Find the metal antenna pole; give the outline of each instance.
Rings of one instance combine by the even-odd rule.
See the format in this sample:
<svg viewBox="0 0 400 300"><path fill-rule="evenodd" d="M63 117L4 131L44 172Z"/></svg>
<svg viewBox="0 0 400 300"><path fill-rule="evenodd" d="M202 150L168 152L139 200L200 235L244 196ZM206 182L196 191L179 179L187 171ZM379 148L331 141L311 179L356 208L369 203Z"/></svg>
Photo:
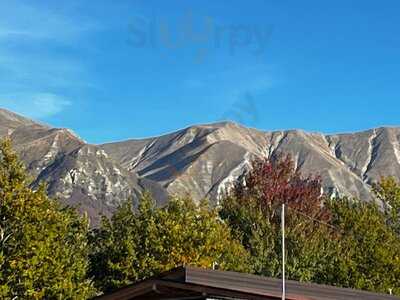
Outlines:
<svg viewBox="0 0 400 300"><path fill-rule="evenodd" d="M282 300L284 300L286 299L286 295L285 276L285 204L282 204L281 218L282 232Z"/></svg>

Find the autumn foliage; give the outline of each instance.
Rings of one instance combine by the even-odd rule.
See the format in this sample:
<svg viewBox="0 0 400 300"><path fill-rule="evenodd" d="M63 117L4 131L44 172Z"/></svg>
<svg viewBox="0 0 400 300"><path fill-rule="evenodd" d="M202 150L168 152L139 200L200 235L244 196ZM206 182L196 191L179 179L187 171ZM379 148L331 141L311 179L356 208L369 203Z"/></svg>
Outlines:
<svg viewBox="0 0 400 300"><path fill-rule="evenodd" d="M11 146L10 141L0 142L0 299L85 299L155 275L182 264L210 268L214 266L224 270L233 270L278 278L282 278L282 251L281 204L285 203L287 208L285 217L286 275L288 279L382 292L400 295L400 184L396 178L384 178L372 188L375 198L381 205L356 199L338 198L330 199L323 195L319 176L301 174L289 155L253 161L250 169L239 178L230 193L221 199L217 207L211 206L206 199L197 204L189 196L182 198L174 197L163 207L158 207L150 194L144 193L136 204L130 200L122 203L111 219L104 218L100 228L89 229L87 219L79 216L73 208L62 207L56 200L47 198L45 184L35 190L31 190L29 177Z"/></svg>
<svg viewBox="0 0 400 300"><path fill-rule="evenodd" d="M322 189L321 180L319 176L310 175L304 176L297 170L291 156L280 156L275 159L271 159L267 158L254 160L249 171L243 175L243 178L236 183L232 192L233 196L240 201L248 201L255 198L262 209L275 209L285 203L289 209L305 214L310 217L325 220L329 220L329 214L323 205L324 197L322 193Z"/></svg>

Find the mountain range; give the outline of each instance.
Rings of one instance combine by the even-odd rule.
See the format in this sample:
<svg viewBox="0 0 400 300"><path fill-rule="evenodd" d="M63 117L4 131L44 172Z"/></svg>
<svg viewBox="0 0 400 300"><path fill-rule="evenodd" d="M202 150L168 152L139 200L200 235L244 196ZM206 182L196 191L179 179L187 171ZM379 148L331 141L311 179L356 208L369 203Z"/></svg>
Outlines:
<svg viewBox="0 0 400 300"><path fill-rule="evenodd" d="M324 189L327 193L359 198L365 201L372 201L371 184L383 176L395 176L400 178L400 128L384 127L353 133L327 135L299 130L287 130L267 132L245 127L235 123L227 122L193 126L165 135L144 139L135 139L119 142L96 145L88 144L69 129L55 128L29 119L4 109L0 109L0 137L10 137L16 150L25 164L33 179L32 185L36 187L41 180L47 182L49 194L66 204L77 206L79 210L87 212L96 225L100 214L110 216L121 201L131 198L135 202L138 196L146 190L150 191L161 206L167 200L169 195L181 195L190 194L196 201L206 197L215 203L232 182L239 177L255 157L272 157L277 154L290 154L294 160L296 168L306 174L311 173L321 176Z"/></svg>

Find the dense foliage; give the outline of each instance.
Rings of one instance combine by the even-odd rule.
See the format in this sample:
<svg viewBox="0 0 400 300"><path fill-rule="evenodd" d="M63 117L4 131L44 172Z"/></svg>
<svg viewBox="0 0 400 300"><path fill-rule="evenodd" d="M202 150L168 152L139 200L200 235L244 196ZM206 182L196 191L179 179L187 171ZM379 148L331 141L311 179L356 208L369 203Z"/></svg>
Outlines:
<svg viewBox="0 0 400 300"><path fill-rule="evenodd" d="M122 205L110 220L104 218L101 227L93 232L92 237L93 250L91 259L92 263L91 274L94 278L97 287L103 291L108 291L136 280L146 278L181 265L191 265L210 268L217 265L220 269L242 271L250 271L247 263L248 255L240 243L232 239L229 228L219 220L217 210L209 207L206 200L197 205L190 199L172 198L165 208L157 208L149 195L144 195L141 199L136 212L129 201Z"/></svg>
<svg viewBox="0 0 400 300"><path fill-rule="evenodd" d="M287 260L287 271L289 278L305 281L324 282L332 253L331 228L316 221L325 222L331 217L324 205L324 198L321 192L321 183L318 177L303 177L294 167L292 160L288 156L274 160L254 160L251 170L245 174L244 178L236 183L230 194L222 202L221 216L238 234L242 234L242 242L251 255L252 267L257 274L275 277L280 277L282 269L281 260L282 255L281 246L281 204L286 203L286 228Z"/></svg>
<svg viewBox="0 0 400 300"><path fill-rule="evenodd" d="M321 180L319 177L310 175L305 177L296 169L293 161L289 155L284 157L279 156L274 159L257 159L252 162L251 170L245 173L242 180L238 180L235 184L231 194L237 201L246 203L248 198L255 199L258 203L261 209L270 209L273 214L268 216L272 220L275 216L274 212L284 203L293 210L301 211L309 216L327 220L329 216L321 204L323 199L321 192L322 190Z"/></svg>
<svg viewBox="0 0 400 300"><path fill-rule="evenodd" d="M375 203L368 203L346 198L329 199L321 194L321 185L319 179L312 176L304 177L295 169L290 157L282 157L275 160L258 160L254 162L252 168L234 187L230 194L222 202L221 217L237 232L242 235L243 244L251 256L252 268L257 274L276 277L281 277L281 232L279 215L281 204L285 203L288 209L286 214L287 276L292 279L377 291L387 293L392 289L393 293L400 294L400 252L399 219L400 187L393 178L385 179L375 186L374 190L378 198L386 209L382 209Z"/></svg>
<svg viewBox="0 0 400 300"><path fill-rule="evenodd" d="M377 204L345 199L334 199L328 204L332 212L332 223L337 229L339 238L335 244L335 251L331 264L333 268L330 273L330 277L327 283L348 287L382 292L387 293L392 290L394 294L400 295L400 237L387 223L386 213L381 210Z"/></svg>
<svg viewBox="0 0 400 300"><path fill-rule="evenodd" d="M165 207L157 207L149 194L144 194L136 207L131 200L124 202L117 210L111 219L103 218L100 228L89 230L87 218L78 216L73 208L63 208L55 201L47 197L44 185L35 190L30 189L30 180L7 140L0 145L0 299L86 299L97 293L107 292L140 279L146 278L181 265L191 265L210 268L216 266L221 269L248 272L275 277L281 277L281 204L286 204L286 236L287 276L291 279L349 287L400 295L400 186L394 177L384 178L372 188L378 202L371 203L345 198L330 199L323 194L319 177L301 175L289 156L254 161L251 169L238 180L229 194L221 200L221 207L210 207L205 200L197 204L188 197L171 199Z"/></svg>
<svg viewBox="0 0 400 300"><path fill-rule="evenodd" d="M389 177L385 178L382 178L381 181L373 186L373 190L378 199L383 203L387 219L387 224L392 227L395 232L400 236L400 185L394 177Z"/></svg>
<svg viewBox="0 0 400 300"><path fill-rule="evenodd" d="M11 149L9 141L5 141L1 144L0 173L0 299L84 299L93 294L92 283L86 278L86 272L88 265L88 256L87 237L88 225L86 220L80 217L71 209L63 209L54 201L47 198L44 185L35 191L29 188L29 180L23 167L16 155Z"/></svg>

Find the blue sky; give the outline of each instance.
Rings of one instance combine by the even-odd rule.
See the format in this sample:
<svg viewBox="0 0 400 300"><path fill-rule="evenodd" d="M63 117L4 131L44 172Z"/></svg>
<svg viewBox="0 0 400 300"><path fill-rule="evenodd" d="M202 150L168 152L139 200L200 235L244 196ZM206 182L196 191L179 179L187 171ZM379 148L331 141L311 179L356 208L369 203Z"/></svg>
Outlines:
<svg viewBox="0 0 400 300"><path fill-rule="evenodd" d="M71 128L86 140L95 143L157 135L193 124L213 122L228 119L265 130L298 128L329 133L360 130L383 125L399 125L400 105L400 33L400 3L396 1L273 1L263 0L241 1L173 1L134 0L106 1L31 1L1 0L0 8L0 106L56 126Z"/></svg>

